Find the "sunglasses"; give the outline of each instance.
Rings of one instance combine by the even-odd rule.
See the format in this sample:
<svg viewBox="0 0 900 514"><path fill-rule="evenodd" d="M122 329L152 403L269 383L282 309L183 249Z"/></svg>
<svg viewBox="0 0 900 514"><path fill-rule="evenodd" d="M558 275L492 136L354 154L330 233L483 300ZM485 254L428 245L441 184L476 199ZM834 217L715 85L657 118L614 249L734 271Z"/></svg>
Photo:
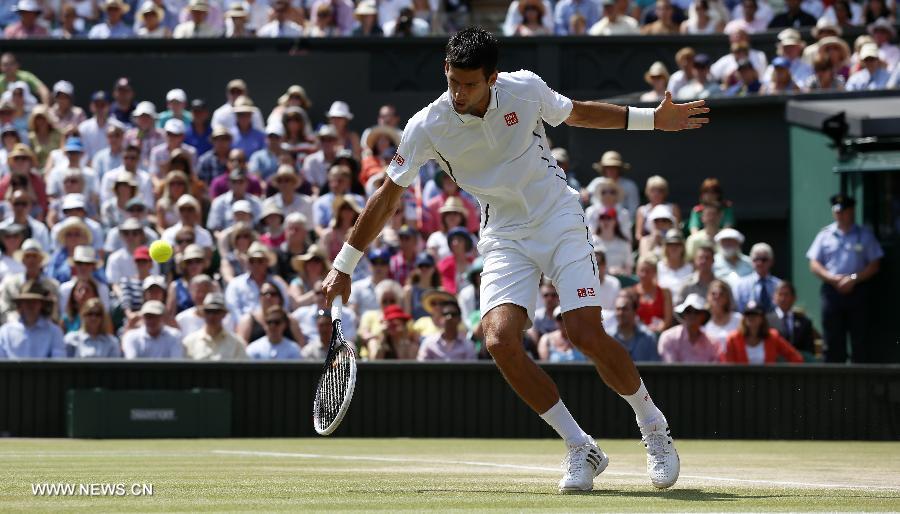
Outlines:
<svg viewBox="0 0 900 514"><path fill-rule="evenodd" d="M266 321L266 323L267 326L276 326L281 325L285 322L282 320L270 320Z"/></svg>
<svg viewBox="0 0 900 514"><path fill-rule="evenodd" d="M446 311L448 312L443 312L442 315L445 319L449 319L461 317L461 313L456 311Z"/></svg>
<svg viewBox="0 0 900 514"><path fill-rule="evenodd" d="M13 205L15 207L28 207L29 204L26 202L14 202Z"/></svg>
<svg viewBox="0 0 900 514"><path fill-rule="evenodd" d="M201 264L203 264L203 260L201 259L189 259L184 261L186 265Z"/></svg>
<svg viewBox="0 0 900 514"><path fill-rule="evenodd" d="M195 241L192 239L176 239L176 244L181 245L187 245L192 243Z"/></svg>
<svg viewBox="0 0 900 514"><path fill-rule="evenodd" d="M121 234L126 237L134 236L138 236L143 232L139 230L123 230L125 231L120 231Z"/></svg>
<svg viewBox="0 0 900 514"><path fill-rule="evenodd" d="M603 215L605 216L600 216L600 221L612 221L616 219L610 216L607 216Z"/></svg>
<svg viewBox="0 0 900 514"><path fill-rule="evenodd" d="M87 312L86 314L85 312L85 317L101 317L103 313L99 312Z"/></svg>
<svg viewBox="0 0 900 514"><path fill-rule="evenodd" d="M261 296L268 297L276 296L279 295L279 292L272 290L266 290L268 291L261 292Z"/></svg>
<svg viewBox="0 0 900 514"><path fill-rule="evenodd" d="M767 257L755 257L751 260L754 262L768 262L770 259Z"/></svg>

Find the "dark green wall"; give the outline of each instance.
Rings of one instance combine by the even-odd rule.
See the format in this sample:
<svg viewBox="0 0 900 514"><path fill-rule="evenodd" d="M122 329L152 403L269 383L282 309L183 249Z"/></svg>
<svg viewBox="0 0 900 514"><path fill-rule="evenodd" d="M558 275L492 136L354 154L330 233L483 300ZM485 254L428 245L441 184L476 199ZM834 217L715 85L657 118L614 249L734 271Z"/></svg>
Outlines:
<svg viewBox="0 0 900 514"><path fill-rule="evenodd" d="M900 436L900 366L694 366L646 365L639 369L657 404L663 409L677 438L820 439L864 439L897 440ZM321 371L320 363L217 363L63 360L0 362L0 434L19 437L62 437L65 433L65 396L68 389L152 390L223 389L232 394L232 435L236 437L279 437L312 436L312 393ZM347 416L335 435L358 437L555 437L551 429L516 397L492 363L360 363L356 393ZM637 438L633 412L621 398L603 385L591 364L558 364L542 366L556 380L564 401L586 431L599 438Z"/></svg>

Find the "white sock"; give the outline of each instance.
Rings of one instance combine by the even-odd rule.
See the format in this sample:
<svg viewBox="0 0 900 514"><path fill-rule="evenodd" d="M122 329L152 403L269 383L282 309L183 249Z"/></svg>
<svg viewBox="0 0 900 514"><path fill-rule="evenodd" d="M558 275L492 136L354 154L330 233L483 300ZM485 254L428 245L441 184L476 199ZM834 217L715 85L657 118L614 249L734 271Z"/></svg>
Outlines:
<svg viewBox="0 0 900 514"><path fill-rule="evenodd" d="M637 420L640 425L644 425L648 423L663 418L662 413L654 404L642 380L638 389L633 395L621 395L632 407L636 415Z"/></svg>
<svg viewBox="0 0 900 514"><path fill-rule="evenodd" d="M556 404L545 413L540 415L565 441L568 446L575 446L583 444L591 440L590 436L585 433L579 426L563 403L560 399Z"/></svg>

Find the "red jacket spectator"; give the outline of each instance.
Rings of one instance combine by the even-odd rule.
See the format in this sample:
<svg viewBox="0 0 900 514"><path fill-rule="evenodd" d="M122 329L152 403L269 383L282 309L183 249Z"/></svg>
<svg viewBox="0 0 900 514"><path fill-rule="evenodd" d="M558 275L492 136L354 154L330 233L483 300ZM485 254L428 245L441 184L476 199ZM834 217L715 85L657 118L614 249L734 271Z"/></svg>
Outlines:
<svg viewBox="0 0 900 514"><path fill-rule="evenodd" d="M776 330L770 329L767 336L762 343L764 346L764 363L768 364L777 362L779 357L789 362L796 363L800 363L804 362L802 355L788 342L778 334ZM720 355L720 361L725 362L739 364L749 364L746 346L745 338L739 329L730 334L727 340L725 352Z"/></svg>

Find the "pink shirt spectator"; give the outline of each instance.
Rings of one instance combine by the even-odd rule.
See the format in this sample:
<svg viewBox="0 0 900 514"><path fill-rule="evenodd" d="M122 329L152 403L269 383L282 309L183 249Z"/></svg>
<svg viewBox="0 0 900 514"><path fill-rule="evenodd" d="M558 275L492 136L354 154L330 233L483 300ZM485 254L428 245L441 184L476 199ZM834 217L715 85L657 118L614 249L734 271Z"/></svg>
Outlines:
<svg viewBox="0 0 900 514"><path fill-rule="evenodd" d="M424 337L418 351L417 360L422 361L430 360L437 361L476 360L475 345L462 334L458 335L454 341L445 341L440 333Z"/></svg>
<svg viewBox="0 0 900 514"><path fill-rule="evenodd" d="M422 232L427 234L440 230L441 226L441 219L439 211L446 201L448 196L442 192L437 196L427 201L425 209L427 212L422 221ZM476 206L467 198L460 196L466 208L468 214L466 215L467 228L472 234L477 234L480 228L480 213Z"/></svg>
<svg viewBox="0 0 900 514"><path fill-rule="evenodd" d="M390 265L390 274L391 278L401 284L405 284L409 275L415 268L415 259L406 260L400 251L391 257L389 265Z"/></svg>
<svg viewBox="0 0 900 514"><path fill-rule="evenodd" d="M210 198L214 199L230 190L229 173L225 173L215 178L210 185ZM263 195L263 189L259 178L253 174L247 174L248 185L247 186L247 193L252 195L259 196Z"/></svg>
<svg viewBox="0 0 900 514"><path fill-rule="evenodd" d="M692 342L688 337L688 333L683 325L678 325L661 333L658 344L659 353L663 361L669 363L704 363L717 362L719 353L718 346L712 343L702 331L696 341Z"/></svg>
<svg viewBox="0 0 900 514"><path fill-rule="evenodd" d="M24 39L49 37L49 33L48 29L41 25L37 24L30 30L24 27L21 22L16 22L6 27L4 31L4 37L7 39Z"/></svg>

